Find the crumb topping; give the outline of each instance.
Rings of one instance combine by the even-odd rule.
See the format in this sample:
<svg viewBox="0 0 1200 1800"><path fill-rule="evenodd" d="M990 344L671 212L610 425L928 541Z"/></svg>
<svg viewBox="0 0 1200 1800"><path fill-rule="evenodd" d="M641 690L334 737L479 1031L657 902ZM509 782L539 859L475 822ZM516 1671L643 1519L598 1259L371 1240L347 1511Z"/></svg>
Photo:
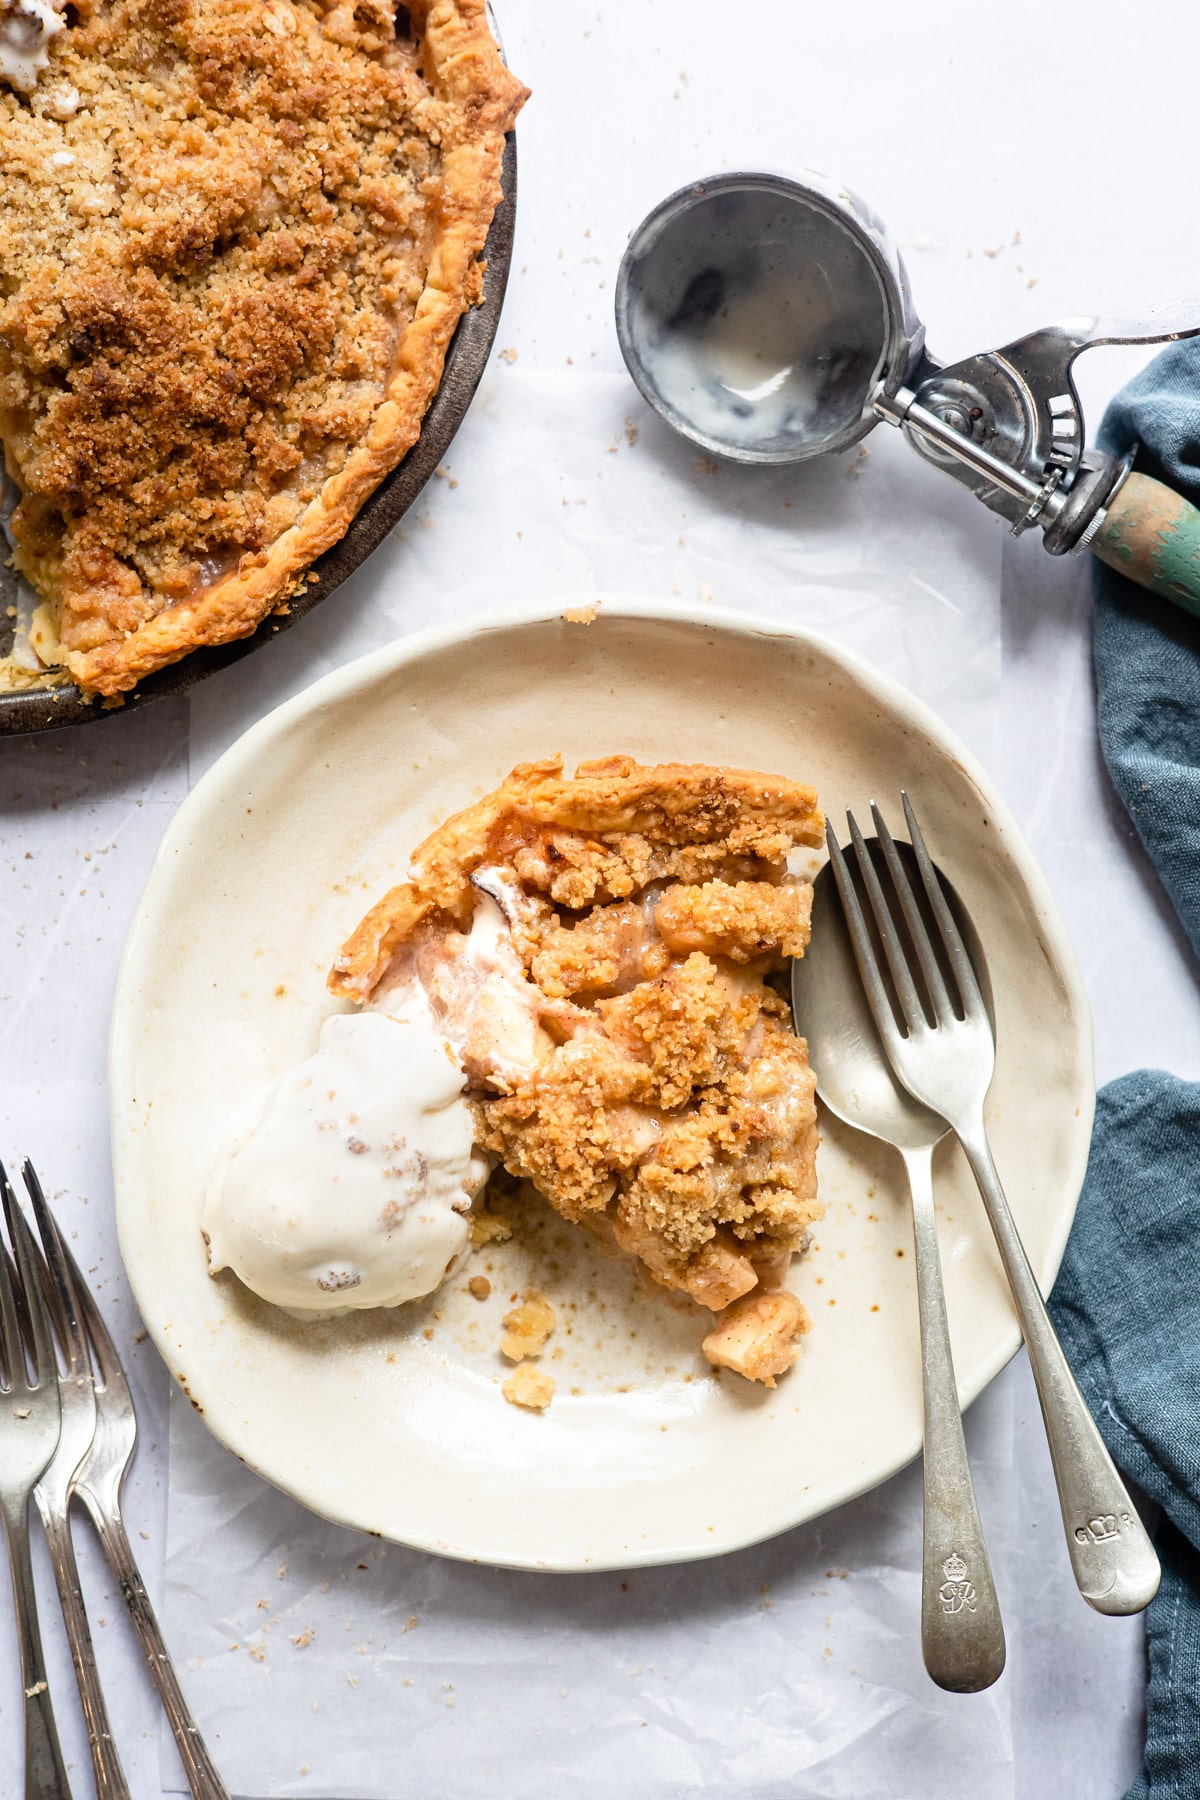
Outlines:
<svg viewBox="0 0 1200 1800"><path fill-rule="evenodd" d="M765 882L746 881L736 884L715 880L702 886L676 885L666 891L655 909L655 925L665 945L673 952L700 951L741 964L767 956L795 957L803 954L809 936L812 890L806 883L779 887Z"/></svg>

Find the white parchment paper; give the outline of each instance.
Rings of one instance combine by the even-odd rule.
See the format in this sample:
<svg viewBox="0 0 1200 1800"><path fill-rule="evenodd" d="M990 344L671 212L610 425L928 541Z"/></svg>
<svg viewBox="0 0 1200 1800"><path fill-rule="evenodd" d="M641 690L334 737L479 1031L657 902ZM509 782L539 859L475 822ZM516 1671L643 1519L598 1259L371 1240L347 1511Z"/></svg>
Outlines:
<svg viewBox="0 0 1200 1800"><path fill-rule="evenodd" d="M871 1494L776 1540L711 1561L616 1574L548 1575L473 1567L390 1546L316 1519L232 1462L183 1402L172 1407L168 1599L173 1643L188 1650L187 1685L232 1791L249 1795L321 1795L333 1800L666 1800L680 1795L737 1794L764 1800L917 1800L902 1771L937 1767L947 1795L1010 1800L1014 1785L1009 1683L970 1698L943 1694L926 1677L919 1656L920 1478L915 1466ZM1000 1580L1009 1559L1014 1502L1012 1384L1002 1378L968 1415L968 1444Z"/></svg>

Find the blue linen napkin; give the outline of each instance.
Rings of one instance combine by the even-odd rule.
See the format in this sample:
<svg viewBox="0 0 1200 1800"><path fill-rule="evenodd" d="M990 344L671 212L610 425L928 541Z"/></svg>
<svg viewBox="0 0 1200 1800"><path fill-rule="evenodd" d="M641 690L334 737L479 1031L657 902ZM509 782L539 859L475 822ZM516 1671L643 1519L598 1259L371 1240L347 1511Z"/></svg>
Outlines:
<svg viewBox="0 0 1200 1800"><path fill-rule="evenodd" d="M1083 1194L1051 1302L1052 1315L1103 1436L1120 1468L1162 1509L1155 1540L1163 1565L1163 1584L1148 1614L1149 1680L1143 1769L1126 1800L1200 1800L1200 1085L1143 1069L1101 1090ZM1163 602L1096 562L1094 644L1100 738L1109 773L1200 957L1200 621ZM1135 438L1142 446L1137 465L1200 503L1200 345L1175 344L1132 381L1110 406L1099 437L1106 448L1122 453Z"/></svg>

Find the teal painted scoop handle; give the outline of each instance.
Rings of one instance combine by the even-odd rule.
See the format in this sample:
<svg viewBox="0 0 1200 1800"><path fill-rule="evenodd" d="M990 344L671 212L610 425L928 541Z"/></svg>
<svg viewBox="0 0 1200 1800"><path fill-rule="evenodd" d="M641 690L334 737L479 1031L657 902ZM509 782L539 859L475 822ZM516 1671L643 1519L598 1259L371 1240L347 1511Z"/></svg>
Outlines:
<svg viewBox="0 0 1200 1800"><path fill-rule="evenodd" d="M1162 483L1135 471L1121 485L1089 547L1103 562L1140 585L1196 615L1200 615L1200 510Z"/></svg>

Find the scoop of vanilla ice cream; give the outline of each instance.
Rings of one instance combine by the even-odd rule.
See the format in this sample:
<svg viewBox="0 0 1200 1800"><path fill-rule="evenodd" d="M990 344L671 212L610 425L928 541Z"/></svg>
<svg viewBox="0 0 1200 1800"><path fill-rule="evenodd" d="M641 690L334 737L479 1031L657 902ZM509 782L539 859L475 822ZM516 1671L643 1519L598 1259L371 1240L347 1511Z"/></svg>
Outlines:
<svg viewBox="0 0 1200 1800"><path fill-rule="evenodd" d="M473 1149L471 1113L463 1097L464 1075L419 990L394 1017L380 1011L334 1016L325 1022L316 1054L281 1078L231 1131L217 1157L207 1188L203 1222L212 1274L230 1267L247 1287L271 1303L308 1316L403 1303L430 1293L443 1281L468 1246L469 1226L464 1215L487 1176L487 1159Z"/></svg>

